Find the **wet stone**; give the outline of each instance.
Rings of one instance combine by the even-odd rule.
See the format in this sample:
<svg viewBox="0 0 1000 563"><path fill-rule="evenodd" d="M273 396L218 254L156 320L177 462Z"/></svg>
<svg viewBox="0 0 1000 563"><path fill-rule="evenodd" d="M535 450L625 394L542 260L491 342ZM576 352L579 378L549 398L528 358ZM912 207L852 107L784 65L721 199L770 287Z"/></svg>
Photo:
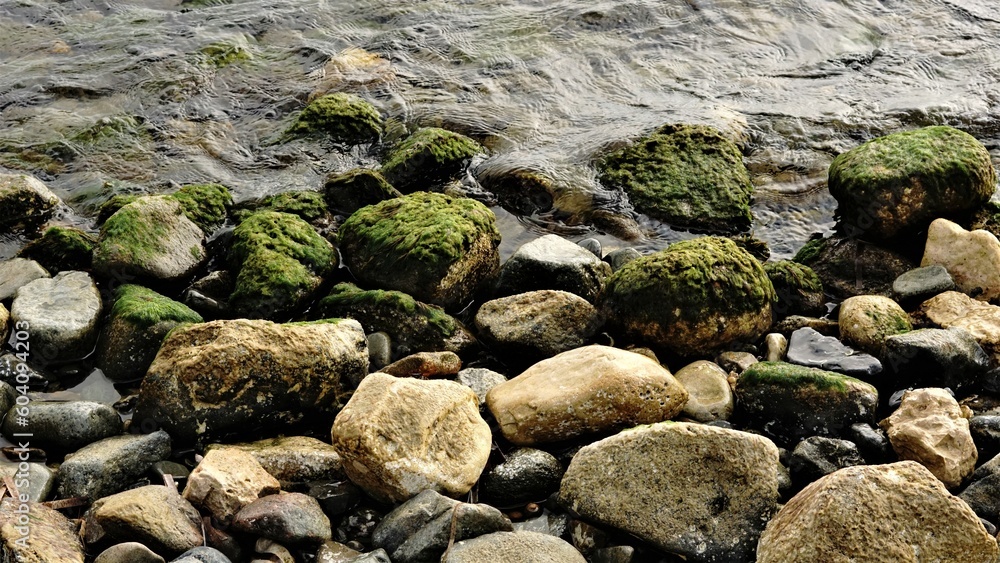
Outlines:
<svg viewBox="0 0 1000 563"><path fill-rule="evenodd" d="M811 328L805 327L793 332L789 341L787 356L787 361L791 363L840 373L850 376L865 379L879 374L882 370L882 366L879 360L873 356L859 352L847 346L834 337L823 335Z"/></svg>
<svg viewBox="0 0 1000 563"><path fill-rule="evenodd" d="M19 288L37 279L50 277L49 273L40 265L36 261L23 258L14 258L0 263L0 300L7 300L13 297Z"/></svg>
<svg viewBox="0 0 1000 563"><path fill-rule="evenodd" d="M352 511L341 519L333 533L333 539L339 542L358 542L363 545L370 546L373 533L383 518L383 514L372 508L361 507Z"/></svg>
<svg viewBox="0 0 1000 563"><path fill-rule="evenodd" d="M611 273L611 267L585 249L557 235L551 234L521 245L501 267L497 284L497 295L505 296L545 289L566 291L577 295L593 303L602 290L606 279Z"/></svg>
<svg viewBox="0 0 1000 563"><path fill-rule="evenodd" d="M748 352L732 351L727 351L719 354L715 359L715 363L727 372L741 373L746 369L758 361L754 355Z"/></svg>
<svg viewBox="0 0 1000 563"><path fill-rule="evenodd" d="M558 490L564 469L556 457L545 451L528 448L520 448L509 454L503 462L495 466L485 473L481 479L481 492L484 500L492 505L502 508L522 506L527 503L544 501L550 494Z"/></svg>
<svg viewBox="0 0 1000 563"><path fill-rule="evenodd" d="M590 563L632 563L635 559L635 549L630 546L614 546L596 550L591 554Z"/></svg>
<svg viewBox="0 0 1000 563"><path fill-rule="evenodd" d="M14 480L16 486L21 487L24 483L18 484L19 480L23 479L27 481L27 486L18 489L18 493L27 494L29 502L43 502L48 498L55 486L57 474L55 470L42 463L28 463L27 475L23 478L23 471L18 462L10 461L0 458L0 479L8 477ZM18 473L22 474L21 478L16 477Z"/></svg>
<svg viewBox="0 0 1000 563"><path fill-rule="evenodd" d="M867 464L876 464L890 461L895 458L888 436L882 428L865 423L854 423L848 430L845 436L856 445Z"/></svg>
<svg viewBox="0 0 1000 563"><path fill-rule="evenodd" d="M369 371L378 371L392 362L392 344L391 337L385 332L380 331L366 335L369 354Z"/></svg>
<svg viewBox="0 0 1000 563"><path fill-rule="evenodd" d="M13 409L4 420L3 434L13 441L15 433L32 433L32 445L36 447L51 448L63 451L73 451L104 438L120 434L123 429L123 423L118 413L111 407L100 403L85 401L32 401L30 405L30 414L25 425L19 425L17 414Z"/></svg>
<svg viewBox="0 0 1000 563"><path fill-rule="evenodd" d="M364 497L363 491L348 481L320 483L313 484L308 490L308 495L316 499L320 504L324 512L329 516L340 516L357 506Z"/></svg>
<svg viewBox="0 0 1000 563"><path fill-rule="evenodd" d="M183 497L194 505L207 511L218 521L224 525L228 525L235 515L243 508L263 496L276 494L280 489L280 484L273 476L269 474L251 454L237 448L216 448L208 451L197 467L193 470L183 491Z"/></svg>
<svg viewBox="0 0 1000 563"><path fill-rule="evenodd" d="M990 459L1000 453L1000 416L996 415L986 415L982 416L974 416L969 420L970 432L978 452L978 459Z"/></svg>
<svg viewBox="0 0 1000 563"><path fill-rule="evenodd" d="M734 406L734 400L728 378L728 374L715 363L703 360L699 360L681 368L675 375L675 379L688 391L688 400L681 415L700 422L711 422L717 420L726 420L731 416Z"/></svg>
<svg viewBox="0 0 1000 563"><path fill-rule="evenodd" d="M865 463L856 445L850 441L819 436L813 436L801 441L792 452L789 467L793 480L802 486L840 469Z"/></svg>
<svg viewBox="0 0 1000 563"><path fill-rule="evenodd" d="M918 387L922 386L947 387L956 391L973 389L978 386L982 377L990 367L989 357L973 336L963 328L954 327L947 329L922 329L885 338L884 364L896 373L896 386L901 387Z"/></svg>
<svg viewBox="0 0 1000 563"><path fill-rule="evenodd" d="M641 258L642 254L638 251L630 247L626 247L609 252L603 259L606 262L611 266L613 272L617 271L627 263L638 258Z"/></svg>
<svg viewBox="0 0 1000 563"><path fill-rule="evenodd" d="M994 457L975 470L971 482L958 496L972 508L979 517L995 522L1000 521L1000 457Z"/></svg>
<svg viewBox="0 0 1000 563"><path fill-rule="evenodd" d="M765 344L767 351L766 361L784 361L788 348L788 342L784 335L777 333L771 333L766 335L765 340Z"/></svg>
<svg viewBox="0 0 1000 563"><path fill-rule="evenodd" d="M222 450L231 449L241 450L252 455L264 470L283 483L318 481L333 479L338 480L344 477L341 458L333 446L315 438L304 436L286 436L246 443L219 445L211 445L206 449L210 451L217 448Z"/></svg>
<svg viewBox="0 0 1000 563"><path fill-rule="evenodd" d="M251 534L267 538L287 546L314 546L331 539L332 532L330 522L315 498L299 493L283 493L262 497L242 508L232 521L232 527L234 531Z"/></svg>
<svg viewBox="0 0 1000 563"><path fill-rule="evenodd" d="M63 498L78 497L87 497L93 500L122 490L145 473L153 464L168 457L171 452L171 438L166 432L158 431L148 435L131 434L116 436L93 443L69 456L59 468L59 496Z"/></svg>
<svg viewBox="0 0 1000 563"><path fill-rule="evenodd" d="M892 286L893 291L901 300L910 301L924 300L942 292L956 290L956 284L944 266L936 264L910 270L897 277Z"/></svg>
<svg viewBox="0 0 1000 563"><path fill-rule="evenodd" d="M150 485L107 496L94 504L89 514L112 540L138 541L162 556L174 557L203 543L201 515L173 489L164 486Z"/></svg>
<svg viewBox="0 0 1000 563"><path fill-rule="evenodd" d="M6 497L0 504L0 551L4 563L84 563L84 550L77 533L77 526L57 511L42 504L32 503L28 505L29 530L27 543L17 541L26 535L19 532L19 516L14 512L20 508L20 503Z"/></svg>

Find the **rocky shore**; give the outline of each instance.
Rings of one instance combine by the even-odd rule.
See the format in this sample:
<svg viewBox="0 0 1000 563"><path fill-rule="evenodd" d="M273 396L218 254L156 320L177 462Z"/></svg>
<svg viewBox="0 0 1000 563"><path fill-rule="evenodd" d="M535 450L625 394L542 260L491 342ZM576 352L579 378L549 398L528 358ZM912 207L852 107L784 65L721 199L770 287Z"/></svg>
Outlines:
<svg viewBox="0 0 1000 563"><path fill-rule="evenodd" d="M594 158L602 183L627 195L639 211L678 227L709 233L649 254L546 234L501 260L495 214L454 184L483 146L446 129L422 128L384 151L381 167L331 175L322 187L236 203L226 186L186 185L169 194L111 197L99 211L93 233L59 223L60 199L35 177L0 173L0 215L5 233L29 240L17 257L0 264L0 325L9 348L0 360L0 429L10 443L0 464L2 562L554 562L695 562L940 561L996 563L1000 495L1000 206L990 200L998 183L989 153L976 139L951 127L932 127L875 138L834 159L828 185L840 205L837 235L812 240L791 260L769 260L767 247L748 233L753 188L736 144L708 126L669 125ZM357 96L332 93L315 99L290 125L283 140L319 135L345 145L377 144L386 127L377 111ZM126 396L116 404L36 399L44 391L65 386L78 365L98 367ZM546 198L544 177L494 178L496 199L514 207ZM625 214L604 221L628 233L637 225Z"/></svg>

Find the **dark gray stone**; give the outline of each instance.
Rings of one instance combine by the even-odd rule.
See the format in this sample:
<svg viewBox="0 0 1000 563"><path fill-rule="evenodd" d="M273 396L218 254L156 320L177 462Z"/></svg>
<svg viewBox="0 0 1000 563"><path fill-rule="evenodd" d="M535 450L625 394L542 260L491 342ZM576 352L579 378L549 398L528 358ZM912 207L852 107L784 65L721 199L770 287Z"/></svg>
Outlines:
<svg viewBox="0 0 1000 563"><path fill-rule="evenodd" d="M635 555L635 549L630 546L614 546L596 550L591 554L590 563L633 563Z"/></svg>
<svg viewBox="0 0 1000 563"><path fill-rule="evenodd" d="M147 435L125 435L112 437L94 443L67 457L59 469L59 496L64 498L79 497L86 497L94 500L114 493L124 489L141 476L156 462L166 459L171 454L171 438L165 431L158 431Z"/></svg>
<svg viewBox="0 0 1000 563"><path fill-rule="evenodd" d="M183 482L190 476L190 470L184 466L178 463L169 461L159 461L151 465L151 472L162 480L164 479L166 475L170 475L174 481L179 483L179 490L184 490Z"/></svg>
<svg viewBox="0 0 1000 563"><path fill-rule="evenodd" d="M339 516L356 507L364 496L362 490L355 485L347 481L342 482L316 483L311 486L308 491L309 496L316 498L325 513L329 516Z"/></svg>
<svg viewBox="0 0 1000 563"><path fill-rule="evenodd" d="M22 361L13 353L7 353L0 356L0 380L8 383L14 386L20 385L24 383L24 376L19 383L17 379L19 375L27 376L27 385L32 388L43 387L49 384L51 380L45 376L35 371L26 363Z"/></svg>
<svg viewBox="0 0 1000 563"><path fill-rule="evenodd" d="M594 238L589 238L581 240L577 243L578 245L594 254L599 259L603 257L603 252L602 245L600 241Z"/></svg>
<svg viewBox="0 0 1000 563"><path fill-rule="evenodd" d="M880 464L895 461L895 455L885 431L879 427L864 423L855 423L847 430L846 437L856 445L862 456L868 464Z"/></svg>
<svg viewBox="0 0 1000 563"><path fill-rule="evenodd" d="M231 559L219 551L213 548L205 546L196 547L185 552L171 563L232 563Z"/></svg>
<svg viewBox="0 0 1000 563"><path fill-rule="evenodd" d="M994 522L1000 521L1000 456L995 456L974 471L970 484L957 496L967 503L979 517Z"/></svg>
<svg viewBox="0 0 1000 563"><path fill-rule="evenodd" d="M864 465L865 461L862 457L856 445L850 441L819 436L812 436L801 441L792 451L789 467L793 481L801 487L837 470L856 465Z"/></svg>
<svg viewBox="0 0 1000 563"><path fill-rule="evenodd" d="M989 368L990 358L971 334L963 329L954 327L947 329L921 329L887 337L884 342L884 365L896 374L895 386L900 387L947 387L957 391L969 390L977 387L981 378Z"/></svg>
<svg viewBox="0 0 1000 563"><path fill-rule="evenodd" d="M541 289L551 289L567 291L575 294L593 303L602 291L607 277L611 275L611 267L585 249L555 234L550 234L522 245L501 267L497 284L497 296L513 295Z"/></svg>
<svg viewBox="0 0 1000 563"><path fill-rule="evenodd" d="M983 416L975 416L969 420L970 432L978 451L978 460L990 459L999 454L1000 454L1000 416L994 415L985 415Z"/></svg>
<svg viewBox="0 0 1000 563"><path fill-rule="evenodd" d="M642 255L640 252L630 247L618 249L613 251L604 256L603 260L611 266L613 272L617 271L626 264L631 261L641 257Z"/></svg>
<svg viewBox="0 0 1000 563"><path fill-rule="evenodd" d="M608 542L608 533L601 529L586 522L579 520L573 520L570 525L571 531L569 536L573 546L582 553L589 556L595 550L606 546Z"/></svg>
<svg viewBox="0 0 1000 563"><path fill-rule="evenodd" d="M506 460L490 469L481 479L481 491L484 501L501 508L505 508L521 506L529 502L541 502L558 490L564 469L556 457L545 451L528 448L520 448L511 453Z"/></svg>
<svg viewBox="0 0 1000 563"><path fill-rule="evenodd" d="M351 559L346 560L345 563L393 563L384 549L377 549L373 551L359 555Z"/></svg>
<svg viewBox="0 0 1000 563"><path fill-rule="evenodd" d="M789 340L787 359L789 363L831 371L863 379L870 379L882 371L882 366L879 360L873 356L855 350L845 345L837 338L823 335L810 327L803 327L793 332Z"/></svg>
<svg viewBox="0 0 1000 563"><path fill-rule="evenodd" d="M332 538L331 522L323 512L317 500L302 493L286 493L262 497L241 509L234 518L231 525L232 530L264 537L289 546L318 545Z"/></svg>
<svg viewBox="0 0 1000 563"><path fill-rule="evenodd" d="M392 363L392 344L391 337L385 332L379 331L366 335L369 354L369 371L374 372Z"/></svg>
<svg viewBox="0 0 1000 563"><path fill-rule="evenodd" d="M0 412L7 413L11 408L15 406L15 402L17 398L18 393L12 385L4 381L0 381Z"/></svg>
<svg viewBox="0 0 1000 563"><path fill-rule="evenodd" d="M370 546L372 534L385 515L374 509L366 507L360 507L353 510L341 519L334 531L334 540L351 545L351 542L356 542L362 546Z"/></svg>
<svg viewBox="0 0 1000 563"><path fill-rule="evenodd" d="M894 279L917 266L912 261L900 254L864 241L837 235L820 241L811 241L792 259L810 267L818 275L826 292L841 300L857 295L876 295L891 296Z"/></svg>
<svg viewBox="0 0 1000 563"><path fill-rule="evenodd" d="M18 424L21 418L14 409L10 410L3 423L3 434L12 441L16 441L14 433L30 433L32 446L71 452L99 440L122 433L123 423L118 413L111 407L100 403L85 401L32 401L29 408L30 412L25 425Z"/></svg>
<svg viewBox="0 0 1000 563"><path fill-rule="evenodd" d="M905 272L895 279L891 288L901 301L911 301L924 300L942 292L955 290L956 286L951 276L943 266L936 264L917 268Z"/></svg>

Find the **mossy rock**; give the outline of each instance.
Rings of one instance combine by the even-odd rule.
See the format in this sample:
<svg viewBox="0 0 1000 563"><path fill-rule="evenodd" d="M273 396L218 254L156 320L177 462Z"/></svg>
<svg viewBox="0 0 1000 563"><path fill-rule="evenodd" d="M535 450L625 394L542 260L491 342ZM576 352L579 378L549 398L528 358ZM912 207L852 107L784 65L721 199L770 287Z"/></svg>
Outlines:
<svg viewBox="0 0 1000 563"><path fill-rule="evenodd" d="M420 128L405 139L388 155L381 169L381 173L389 183L403 193L408 193L418 190L428 190L433 187L458 177L463 171L471 158L484 150L480 144L466 136L439 128Z"/></svg>
<svg viewBox="0 0 1000 563"><path fill-rule="evenodd" d="M283 317L305 306L330 271L337 266L337 256L331 244L318 234L314 228L296 215L271 211L261 211L248 216L233 230L230 263L236 275L235 289L229 300L232 310L242 317L271 319Z"/></svg>
<svg viewBox="0 0 1000 563"><path fill-rule="evenodd" d="M168 196L180 202L186 216L208 234L222 225L233 202L232 194L227 187L219 184L208 183L206 184L194 184L184 186Z"/></svg>
<svg viewBox="0 0 1000 563"><path fill-rule="evenodd" d="M338 236L345 262L358 280L372 286L403 291L422 301L450 309L467 303L480 288L493 280L499 267L499 252L500 234L495 225L495 215L483 204L471 199L424 192L418 192L363 208L351 215L341 227Z"/></svg>
<svg viewBox="0 0 1000 563"><path fill-rule="evenodd" d="M725 233L744 231L750 228L753 219L750 209L753 186L738 147L711 127L688 125L665 125L654 132L604 156L598 163L599 179L605 186L625 190L637 210L678 228Z"/></svg>
<svg viewBox="0 0 1000 563"><path fill-rule="evenodd" d="M204 46L198 52L203 62L208 65L221 68L253 59L248 42L241 37L233 41L229 42L224 41L214 42Z"/></svg>
<svg viewBox="0 0 1000 563"><path fill-rule="evenodd" d="M782 446L791 447L804 438L815 435L833 437L846 436L851 425L857 423L874 424L878 397L875 387L860 380L832 372L781 362L759 362L749 367L741 374L735 389L737 400L735 417L748 428L760 432Z"/></svg>
<svg viewBox="0 0 1000 563"><path fill-rule="evenodd" d="M838 312L838 319L841 340L847 345L879 357L884 357L884 342L886 338L911 331L913 327L909 316L896 301L887 297L865 295L848 298L841 303Z"/></svg>
<svg viewBox="0 0 1000 563"><path fill-rule="evenodd" d="M54 276L62 271L77 270L89 270L92 265L92 255L97 242L96 237L81 230L68 227L54 226L47 229L40 238L30 242L19 251L17 256L34 260Z"/></svg>
<svg viewBox="0 0 1000 563"><path fill-rule="evenodd" d="M856 239L838 236L811 240L793 257L793 261L810 267L819 278L825 292L838 299L844 299L857 295L875 295L892 296L892 283L902 274L917 267L915 263L897 252Z"/></svg>
<svg viewBox="0 0 1000 563"><path fill-rule="evenodd" d="M989 200L996 188L997 178L989 153L981 143L969 134L947 126L934 126L880 137L836 157L829 168L829 190L839 203L839 229L846 235L880 241L922 230L938 217L961 218Z"/></svg>
<svg viewBox="0 0 1000 563"><path fill-rule="evenodd" d="M36 232L52 215L60 200L44 183L32 176L25 174L10 174L0 173L0 232L4 233L23 232Z"/></svg>
<svg viewBox="0 0 1000 563"><path fill-rule="evenodd" d="M967 226L968 230L974 230L981 229L989 232L996 236L1000 237L1000 203L992 201L988 201L974 212Z"/></svg>
<svg viewBox="0 0 1000 563"><path fill-rule="evenodd" d="M703 237L671 244L667 249L628 262L610 277L605 288L603 308L610 324L628 337L656 347L661 347L684 356L709 354L736 342L757 340L770 327L772 303L776 300L775 291L762 266L754 257L727 238Z"/></svg>
<svg viewBox="0 0 1000 563"><path fill-rule="evenodd" d="M481 185L495 195L504 208L520 214L527 215L537 212L548 212L555 206L555 196L558 190L553 179L543 171L526 168L487 168L476 175L477 179Z"/></svg>
<svg viewBox="0 0 1000 563"><path fill-rule="evenodd" d="M348 144L359 144L376 142L384 132L383 120L374 106L355 95L339 93L322 96L314 100L303 110L287 133L294 136L324 134L336 142Z"/></svg>
<svg viewBox="0 0 1000 563"><path fill-rule="evenodd" d="M102 203L98 209L96 221L97 225L102 225L121 208L139 199L143 195L131 194L115 194L103 203Z"/></svg>
<svg viewBox="0 0 1000 563"><path fill-rule="evenodd" d="M128 381L140 379L155 357L162 341L171 330L183 324L204 322L200 315L188 307L142 286L128 284L116 288L113 295L114 301L109 320L102 333L98 356L98 365L106 376L113 381Z"/></svg>
<svg viewBox="0 0 1000 563"><path fill-rule="evenodd" d="M342 283L333 287L331 293L317 303L312 312L313 318L353 318L361 324L367 334L375 332L384 332L390 335L393 345L393 357L400 357L419 352L450 351L460 355L476 343L476 339L463 324L439 307L420 302L404 292L388 290L363 290L352 284Z"/></svg>
<svg viewBox="0 0 1000 563"><path fill-rule="evenodd" d="M322 194L308 190L299 190L279 193L256 200L240 203L234 213L237 224L254 212L267 210L295 215L312 224L317 225L327 223L332 219Z"/></svg>
<svg viewBox="0 0 1000 563"><path fill-rule="evenodd" d="M811 268L800 263L788 260L780 260L763 264L764 269L771 281L777 295L778 301L774 308L778 318L794 315L814 316L825 312L825 297L821 280Z"/></svg>
<svg viewBox="0 0 1000 563"><path fill-rule="evenodd" d="M362 207L373 205L385 200L399 197L403 194L388 183L379 171L369 169L359 168L340 174L330 175L324 183L323 194L330 209L350 215Z"/></svg>

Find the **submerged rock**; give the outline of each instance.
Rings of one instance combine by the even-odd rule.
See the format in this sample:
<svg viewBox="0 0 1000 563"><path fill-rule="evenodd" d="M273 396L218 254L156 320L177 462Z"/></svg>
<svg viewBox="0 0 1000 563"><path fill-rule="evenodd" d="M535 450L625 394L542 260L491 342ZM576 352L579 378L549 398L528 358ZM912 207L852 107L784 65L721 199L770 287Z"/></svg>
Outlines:
<svg viewBox="0 0 1000 563"><path fill-rule="evenodd" d="M92 253L98 241L95 237L79 229L59 226L52 226L45 230L41 237L30 242L19 251L17 256L37 261L45 270L54 275L63 271L76 270L89 270L92 266Z"/></svg>
<svg viewBox="0 0 1000 563"><path fill-rule="evenodd" d="M945 268L959 290L973 297L986 301L996 300L1000 295L1000 242L995 235L983 230L966 231L961 226L946 219L938 218L931 223L927 233L927 240L920 266L940 265Z"/></svg>
<svg viewBox="0 0 1000 563"><path fill-rule="evenodd" d="M373 105L355 95L343 93L336 93L322 96L313 100L300 114L285 135L300 135L325 134L335 142L349 144L358 144L376 142L381 136L384 129L383 120Z"/></svg>
<svg viewBox="0 0 1000 563"><path fill-rule="evenodd" d="M323 195L328 206L332 210L349 215L366 206L375 204L404 195L388 183L379 171L362 168L357 168L344 173L331 175L326 179L323 189Z"/></svg>
<svg viewBox="0 0 1000 563"><path fill-rule="evenodd" d="M32 176L25 174L16 174L0 173L0 222L0 232L7 233L14 233L39 228L52 214L61 201L43 182Z"/></svg>
<svg viewBox="0 0 1000 563"><path fill-rule="evenodd" d="M410 193L416 191L430 191L437 185L458 177L473 156L483 151L483 147L469 137L439 128L428 127L419 129L402 141L387 157L381 168L381 173L388 182L403 193Z"/></svg>

